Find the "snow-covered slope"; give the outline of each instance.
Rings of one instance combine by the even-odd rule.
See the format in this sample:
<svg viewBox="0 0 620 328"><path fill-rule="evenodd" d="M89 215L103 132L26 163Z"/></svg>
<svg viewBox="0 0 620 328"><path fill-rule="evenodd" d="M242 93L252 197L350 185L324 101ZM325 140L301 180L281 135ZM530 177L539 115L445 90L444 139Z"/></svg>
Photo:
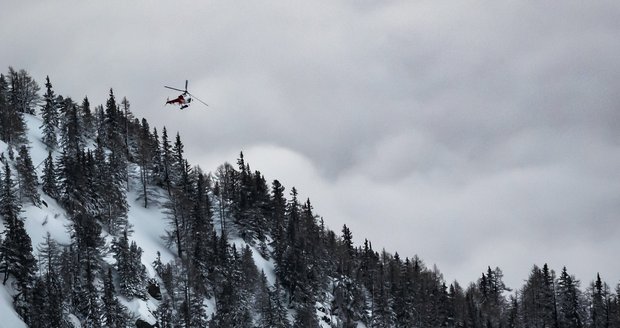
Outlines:
<svg viewBox="0 0 620 328"><path fill-rule="evenodd" d="M172 262L175 257L174 251L167 247L163 239L167 226L166 216L162 205L168 200L166 191L154 187L150 192L149 207L144 209L143 201L139 196L139 167L131 163L128 168L129 181L127 195L127 201L129 206L128 221L133 231L129 237L130 241L134 241L143 250L142 261L146 268L149 278L158 278L152 265L159 253L162 263ZM22 216L25 220L25 226L31 238L35 258L39 257L37 247L42 243L48 233L59 245L69 245L71 241L68 229L71 223L65 210L53 199L41 192L43 203L39 208L29 203L24 203ZM48 155L46 148L42 141L41 118L31 115L25 115L31 157L39 178L42 176L43 164ZM13 308L12 299L14 292L11 286L12 279L9 279L6 286L0 286L0 327L26 327ZM128 300L119 295L119 299L135 316L153 325L156 320L153 314L159 304L157 300L149 296L147 300L136 299ZM273 259L265 259L258 250L233 233L230 237L230 242L240 249L248 245L252 251L254 261L259 269L265 272L269 284L273 285L276 279ZM207 314L211 315L215 310L214 302L208 299L205 304ZM110 249L113 238L104 231L103 235L106 242L106 249ZM0 153L4 153L8 158L8 147L6 143L0 142ZM110 253L103 257L105 261L112 265L116 261ZM0 231L4 230L4 223L0 217ZM79 323L76 317L73 323L76 327ZM54 157L59 157L60 153L53 153Z"/></svg>

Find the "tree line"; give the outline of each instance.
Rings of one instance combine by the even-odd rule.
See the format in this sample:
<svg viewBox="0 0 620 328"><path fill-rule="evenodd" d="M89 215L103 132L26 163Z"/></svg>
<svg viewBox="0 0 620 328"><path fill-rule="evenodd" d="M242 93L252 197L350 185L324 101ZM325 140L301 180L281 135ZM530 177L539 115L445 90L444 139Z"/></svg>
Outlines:
<svg viewBox="0 0 620 328"><path fill-rule="evenodd" d="M71 317L88 327L131 327L144 324L118 300L155 298L159 304L154 314L157 327L318 327L320 323L334 327L356 327L359 321L369 327L546 327L620 327L620 284L612 288L597 275L584 285L564 267L558 275L551 267L534 265L523 286L512 290L505 285L501 268L482 268L481 277L465 286L456 281L447 283L437 266L428 267L418 256L406 257L374 249L369 239L356 246L352 231L345 225L337 233L327 228L322 217L316 214L310 199L301 200L295 186L288 191L277 179L268 183L259 170L252 170L241 152L235 164L225 163L209 174L187 162L180 134L170 137L165 127L160 131L132 115L128 99L118 100L111 88L105 104L91 107L87 96L80 102L56 94L48 76L43 91L26 71L10 68L6 75L0 73L0 139L9 146L6 154L0 155L0 214L5 226L0 238L0 279L13 286L15 310L30 327L71 327ZM158 257L151 265L156 275L150 278L142 261L142 248L131 240L132 228L128 221L127 191L132 181L137 182L141 207L164 207L164 218L167 226L164 238L176 257L166 264ZM42 244L33 245L24 225L23 206L43 206L42 193L61 204L70 218L70 244L60 245L49 234ZM38 175L30 153L25 115L40 116L42 139L48 153ZM275 265L274 281L254 263L255 251ZM232 237L243 239L244 247L230 241ZM108 248L103 235L113 236ZM115 261L104 260L110 254Z"/></svg>

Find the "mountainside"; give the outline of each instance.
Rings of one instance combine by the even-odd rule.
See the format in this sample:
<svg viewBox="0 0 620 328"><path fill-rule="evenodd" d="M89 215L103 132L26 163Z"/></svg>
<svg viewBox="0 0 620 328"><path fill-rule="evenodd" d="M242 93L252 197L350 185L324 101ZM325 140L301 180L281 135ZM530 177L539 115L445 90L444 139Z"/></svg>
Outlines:
<svg viewBox="0 0 620 328"><path fill-rule="evenodd" d="M11 69L0 77L0 218L2 234L0 238L0 327L454 327L620 327L620 283L613 289L597 276L584 286L564 268L557 274L545 264L533 267L523 286L513 290L503 284L501 268L481 268L481 278L463 287L457 282L447 283L437 267L428 268L418 256L407 257L374 250L370 241L355 246L352 233L345 224L339 232L329 231L309 200L299 200L296 188L286 189L277 179L268 183L260 171L252 170L241 153L235 164L224 163L210 174L187 162L180 133L171 138L165 128L151 127L146 119L135 119L125 98L118 102L112 89L105 105L92 106L86 97L79 103L66 96L56 95L48 77L43 92L27 72Z"/></svg>

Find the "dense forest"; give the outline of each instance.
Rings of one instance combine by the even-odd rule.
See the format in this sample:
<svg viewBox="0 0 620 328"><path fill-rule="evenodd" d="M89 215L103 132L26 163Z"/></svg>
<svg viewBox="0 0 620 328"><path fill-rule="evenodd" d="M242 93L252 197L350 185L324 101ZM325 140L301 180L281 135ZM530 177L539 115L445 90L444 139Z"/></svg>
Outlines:
<svg viewBox="0 0 620 328"><path fill-rule="evenodd" d="M309 199L299 199L296 188L286 189L277 179L269 182L240 155L235 164L225 163L210 174L187 161L180 133L170 137L166 128L151 127L147 120L133 117L128 99L118 99L111 88L106 104L93 106L86 97L79 101L56 94L49 76L42 87L25 71L10 69L0 77L0 145L5 146L0 157L0 219L3 225L0 237L0 278L12 297L14 309L28 327L368 327L461 327L620 328L620 284L611 287L598 275L582 282L564 267L558 272L544 264L533 265L522 286L513 290L504 285L501 268L484 267L478 280L467 284L445 281L438 267L429 267L417 256L406 257L374 249L370 240L355 245L352 231L345 225L338 231L329 230ZM143 248L131 237L136 232L129 221L129 188L139 195L140 208L161 208L163 215L154 219L165 222L164 244L175 254L173 260L143 260ZM23 215L25 207L46 208L52 199L67 212L69 243L61 243L48 234L44 242L34 245L24 222L31 219ZM153 320L141 319L140 312L127 306L133 300L150 301ZM41 140L30 138L26 117L38 118ZM34 163L30 153L41 147L48 156L42 163ZM255 262L258 257L274 266L271 273Z"/></svg>

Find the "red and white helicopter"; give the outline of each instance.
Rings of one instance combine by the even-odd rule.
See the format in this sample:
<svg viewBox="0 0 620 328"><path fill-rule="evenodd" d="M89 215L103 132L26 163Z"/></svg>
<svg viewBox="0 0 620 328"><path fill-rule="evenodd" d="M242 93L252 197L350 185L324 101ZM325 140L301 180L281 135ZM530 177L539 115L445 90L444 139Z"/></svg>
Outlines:
<svg viewBox="0 0 620 328"><path fill-rule="evenodd" d="M188 84L188 80L186 80L185 86L184 90L168 86L163 86L166 88L181 92L183 93L174 99L167 99L166 104L179 105L179 109L185 109L189 106L193 99L197 100L206 106L208 106L208 104L191 94L187 89Z"/></svg>

